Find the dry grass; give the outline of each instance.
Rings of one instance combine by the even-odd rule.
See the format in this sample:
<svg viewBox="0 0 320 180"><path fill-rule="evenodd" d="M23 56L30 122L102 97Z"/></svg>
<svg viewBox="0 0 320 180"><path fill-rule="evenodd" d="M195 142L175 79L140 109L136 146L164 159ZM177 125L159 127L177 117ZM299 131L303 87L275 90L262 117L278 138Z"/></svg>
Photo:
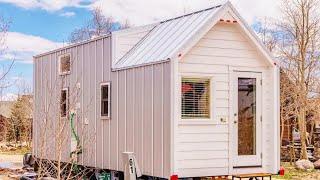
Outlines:
<svg viewBox="0 0 320 180"><path fill-rule="evenodd" d="M302 180L306 179L311 180L319 180L320 178L320 170L316 170L306 171L298 170L293 166L295 165L290 165L290 163L281 163L281 164L285 169L285 175L283 176L278 176L278 175L271 177L274 179L292 180Z"/></svg>
<svg viewBox="0 0 320 180"><path fill-rule="evenodd" d="M11 148L0 148L0 154L15 155L25 155L23 154L27 153L31 152L31 148L26 146L21 146L23 147Z"/></svg>

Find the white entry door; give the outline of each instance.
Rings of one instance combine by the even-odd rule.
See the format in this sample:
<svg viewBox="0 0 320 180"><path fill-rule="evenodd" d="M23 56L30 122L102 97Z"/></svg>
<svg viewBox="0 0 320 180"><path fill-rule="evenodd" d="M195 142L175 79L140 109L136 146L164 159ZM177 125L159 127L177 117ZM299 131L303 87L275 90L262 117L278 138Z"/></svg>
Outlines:
<svg viewBox="0 0 320 180"><path fill-rule="evenodd" d="M262 131L261 127L262 119L261 107L262 105L262 88L261 73L249 72L234 72L234 93L233 99L234 104L233 107L233 121L230 122L233 123L233 163L233 167L237 167L262 166L262 147L261 149Z"/></svg>

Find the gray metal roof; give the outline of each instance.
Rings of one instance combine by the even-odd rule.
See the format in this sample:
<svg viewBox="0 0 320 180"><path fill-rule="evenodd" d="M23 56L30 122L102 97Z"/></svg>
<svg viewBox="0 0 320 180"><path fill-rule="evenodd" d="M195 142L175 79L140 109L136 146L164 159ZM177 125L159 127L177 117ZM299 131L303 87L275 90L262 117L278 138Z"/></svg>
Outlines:
<svg viewBox="0 0 320 180"><path fill-rule="evenodd" d="M220 5L214 7L182 16L172 19L167 20L160 23L156 26L139 42L126 54L114 65L113 69L120 69L148 64L152 64L158 62L166 61L173 57L185 44L189 40L205 25L207 21L211 19L222 6Z"/></svg>

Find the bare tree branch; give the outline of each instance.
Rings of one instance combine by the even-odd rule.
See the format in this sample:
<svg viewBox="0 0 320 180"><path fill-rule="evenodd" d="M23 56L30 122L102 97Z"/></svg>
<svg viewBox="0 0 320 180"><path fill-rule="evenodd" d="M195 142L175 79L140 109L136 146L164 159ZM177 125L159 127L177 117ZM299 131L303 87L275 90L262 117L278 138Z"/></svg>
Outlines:
<svg viewBox="0 0 320 180"><path fill-rule="evenodd" d="M75 29L70 35L69 40L72 43L74 43L90 39L94 37L105 35L115 30L124 29L130 27L129 21L128 20L123 24L117 22L110 16L107 17L103 15L103 11L99 8L95 8L91 13L91 18L89 22L83 27Z"/></svg>

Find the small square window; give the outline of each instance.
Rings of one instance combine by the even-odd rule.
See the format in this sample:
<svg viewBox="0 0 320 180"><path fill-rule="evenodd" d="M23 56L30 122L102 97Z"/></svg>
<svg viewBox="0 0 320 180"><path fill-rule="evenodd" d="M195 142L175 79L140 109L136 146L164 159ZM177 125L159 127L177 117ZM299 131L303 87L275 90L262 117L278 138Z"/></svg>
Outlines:
<svg viewBox="0 0 320 180"><path fill-rule="evenodd" d="M210 117L210 79L206 78L182 78L181 89L181 111L182 119L209 119Z"/></svg>
<svg viewBox="0 0 320 180"><path fill-rule="evenodd" d="M59 56L59 69L60 75L69 74L71 70L71 55L69 54L66 54Z"/></svg>
<svg viewBox="0 0 320 180"><path fill-rule="evenodd" d="M65 117L67 116L68 108L68 89L63 89L62 91L61 89L60 105L60 113L61 117Z"/></svg>
<svg viewBox="0 0 320 180"><path fill-rule="evenodd" d="M104 83L102 84L101 85L101 116L104 117L110 118L110 94L111 96L110 91L110 83Z"/></svg>

